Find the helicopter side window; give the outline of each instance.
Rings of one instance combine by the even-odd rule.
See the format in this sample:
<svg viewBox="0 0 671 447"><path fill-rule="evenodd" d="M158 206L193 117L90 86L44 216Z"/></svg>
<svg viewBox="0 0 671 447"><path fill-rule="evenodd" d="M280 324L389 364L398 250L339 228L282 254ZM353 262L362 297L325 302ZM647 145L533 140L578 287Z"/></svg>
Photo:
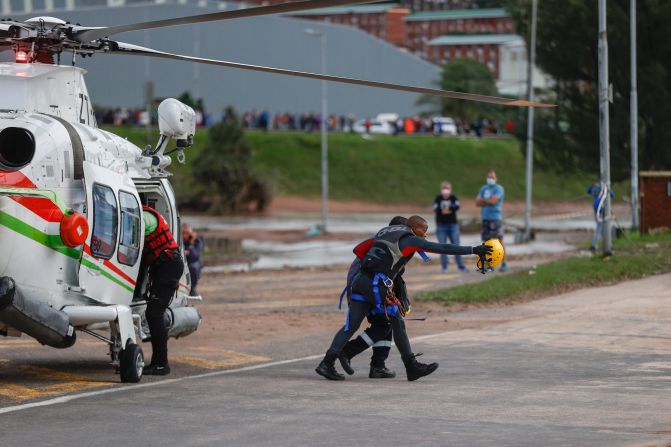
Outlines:
<svg viewBox="0 0 671 447"><path fill-rule="evenodd" d="M93 210L94 214L92 238L91 239L91 253L95 258L110 259L114 252L116 244L117 232L117 222L118 220L116 199L113 190L106 186L99 184L94 184L92 189L93 199Z"/></svg>
<svg viewBox="0 0 671 447"><path fill-rule="evenodd" d="M131 194L120 190L119 198L121 213L121 233L118 252L118 261L122 264L131 266L135 265L139 256L140 238L140 222L141 210L136 198Z"/></svg>

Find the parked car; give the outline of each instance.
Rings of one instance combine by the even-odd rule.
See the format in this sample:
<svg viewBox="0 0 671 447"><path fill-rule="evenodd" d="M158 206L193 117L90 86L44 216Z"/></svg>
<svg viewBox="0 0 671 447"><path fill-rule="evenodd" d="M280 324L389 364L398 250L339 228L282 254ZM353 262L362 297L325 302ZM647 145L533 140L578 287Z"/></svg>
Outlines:
<svg viewBox="0 0 671 447"><path fill-rule="evenodd" d="M370 134L376 134L393 135L395 131L394 126L388 122L384 121L380 121L376 119L370 120ZM354 132L362 134L366 134L366 119L361 119L354 124L353 128Z"/></svg>
<svg viewBox="0 0 671 447"><path fill-rule="evenodd" d="M452 118L446 117L435 117L432 119L433 129L433 133L436 135L447 135L456 136L458 132L457 131L457 127L455 122Z"/></svg>

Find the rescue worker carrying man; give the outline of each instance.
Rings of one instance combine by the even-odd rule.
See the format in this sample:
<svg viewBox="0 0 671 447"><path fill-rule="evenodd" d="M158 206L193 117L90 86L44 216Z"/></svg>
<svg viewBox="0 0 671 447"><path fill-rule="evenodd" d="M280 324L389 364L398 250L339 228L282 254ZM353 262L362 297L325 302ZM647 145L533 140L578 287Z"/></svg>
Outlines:
<svg viewBox="0 0 671 447"><path fill-rule="evenodd" d="M149 294L146 311L146 317L151 336L152 352L152 359L149 365L142 370L144 375L166 375L170 373L167 348L168 335L165 323L165 313L178 287L184 269L184 265L178 245L166 221L160 213L151 207L143 205L143 219L145 226L145 240L142 258L142 264L149 269Z"/></svg>
<svg viewBox="0 0 671 447"><path fill-rule="evenodd" d="M405 225L388 226L378 232L362 263L361 269L354 278L351 285L352 297L345 325L336 334L324 357L316 369L318 374L330 380L344 380L344 376L337 371L334 364L337 358L347 366L348 358L339 358L347 342L358 329L365 317L370 314L383 314L388 317L392 328L393 338L405 366L408 381L413 381L430 374L438 368L438 363L426 364L418 362L410 344L400 310L398 299L393 293L394 282L415 253L421 251L440 254L463 255L475 254L482 257L490 254L493 250L490 246L484 245L471 247L429 242L425 240L428 227L426 220L419 216L411 216ZM373 345L384 337L385 333L372 337Z"/></svg>

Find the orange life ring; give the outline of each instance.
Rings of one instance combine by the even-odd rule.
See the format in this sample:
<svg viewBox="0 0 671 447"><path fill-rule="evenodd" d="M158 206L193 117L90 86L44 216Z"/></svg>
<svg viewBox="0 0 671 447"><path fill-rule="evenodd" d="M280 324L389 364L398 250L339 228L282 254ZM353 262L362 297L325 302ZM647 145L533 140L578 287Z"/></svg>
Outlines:
<svg viewBox="0 0 671 447"><path fill-rule="evenodd" d="M62 218L60 226L60 235L64 244L69 247L76 247L83 244L87 239L89 228L86 218L82 214L75 212L70 215Z"/></svg>

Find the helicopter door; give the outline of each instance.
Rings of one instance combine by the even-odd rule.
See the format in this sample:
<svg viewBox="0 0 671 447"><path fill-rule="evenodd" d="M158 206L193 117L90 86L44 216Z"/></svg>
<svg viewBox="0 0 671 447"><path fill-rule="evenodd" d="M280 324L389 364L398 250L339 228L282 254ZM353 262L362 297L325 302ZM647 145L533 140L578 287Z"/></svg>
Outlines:
<svg viewBox="0 0 671 447"><path fill-rule="evenodd" d="M133 183L129 177L84 161L84 172L87 201L87 218L89 226L89 232L79 270L79 282L86 295L95 300L107 304L130 304L133 294L140 265L140 260L143 240L141 222L142 216L139 197Z"/></svg>

